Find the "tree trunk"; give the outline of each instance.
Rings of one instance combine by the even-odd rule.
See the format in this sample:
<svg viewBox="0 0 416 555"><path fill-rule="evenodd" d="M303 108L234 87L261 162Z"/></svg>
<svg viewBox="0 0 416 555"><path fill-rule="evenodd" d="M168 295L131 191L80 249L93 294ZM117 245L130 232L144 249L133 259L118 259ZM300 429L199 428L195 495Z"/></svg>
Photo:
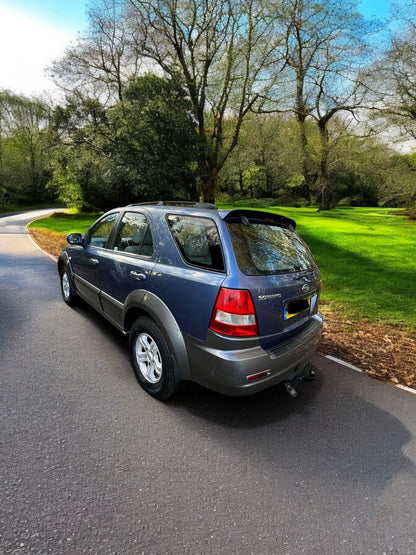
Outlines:
<svg viewBox="0 0 416 555"><path fill-rule="evenodd" d="M302 194L309 203L311 200L311 191L313 180L311 173L309 170L308 140L307 138L305 124L305 118L298 116L298 121L300 133L300 140L302 152L302 172L304 179L302 190Z"/></svg>
<svg viewBox="0 0 416 555"><path fill-rule="evenodd" d="M329 141L327 126L325 121L319 121L318 124L320 135L321 144L320 165L320 192L319 197L320 199L319 210L330 210L333 206L334 196L329 184L328 169L328 163Z"/></svg>
<svg viewBox="0 0 416 555"><path fill-rule="evenodd" d="M201 182L202 198L203 202L215 204L215 186L217 174L217 168L211 168L210 175L205 178L201 178Z"/></svg>

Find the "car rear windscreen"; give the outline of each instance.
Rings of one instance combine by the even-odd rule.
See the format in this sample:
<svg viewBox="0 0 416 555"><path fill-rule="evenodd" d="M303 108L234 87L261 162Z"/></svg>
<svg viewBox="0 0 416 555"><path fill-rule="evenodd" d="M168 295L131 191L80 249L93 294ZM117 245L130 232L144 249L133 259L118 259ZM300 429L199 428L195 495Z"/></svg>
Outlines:
<svg viewBox="0 0 416 555"><path fill-rule="evenodd" d="M265 275L287 273L309 270L316 266L313 257L307 246L295 231L272 223L264 222L251 222L246 218L239 222L231 221L227 223L230 233L239 268L245 275Z"/></svg>

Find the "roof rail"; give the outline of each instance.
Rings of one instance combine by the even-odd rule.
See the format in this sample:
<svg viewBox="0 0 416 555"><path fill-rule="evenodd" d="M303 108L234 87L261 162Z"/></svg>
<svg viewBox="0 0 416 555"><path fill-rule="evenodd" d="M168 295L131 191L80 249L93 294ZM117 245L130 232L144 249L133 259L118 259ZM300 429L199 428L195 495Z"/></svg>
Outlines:
<svg viewBox="0 0 416 555"><path fill-rule="evenodd" d="M156 201L152 202L146 202L129 204L128 206L170 206L189 207L193 207L203 209L217 210L219 208L215 204L209 203L205 203L190 201Z"/></svg>

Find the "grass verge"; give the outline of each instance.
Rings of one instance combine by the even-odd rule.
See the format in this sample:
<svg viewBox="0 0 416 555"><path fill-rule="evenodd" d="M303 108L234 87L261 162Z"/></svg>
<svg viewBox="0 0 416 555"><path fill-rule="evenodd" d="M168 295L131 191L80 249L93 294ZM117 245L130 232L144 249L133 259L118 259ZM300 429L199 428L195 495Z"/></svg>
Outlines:
<svg viewBox="0 0 416 555"><path fill-rule="evenodd" d="M69 212L56 212L50 216L33 221L28 226L29 232L40 247L54 256L58 257L61 251L67 244L66 238L69 233L84 233L93 222L99 217L100 213L83 213L75 212L73 213Z"/></svg>
<svg viewBox="0 0 416 555"><path fill-rule="evenodd" d="M28 226L28 230L41 230L49 232L65 234L65 238L68 233L84 233L87 229L102 213L57 212L49 216L33 221Z"/></svg>

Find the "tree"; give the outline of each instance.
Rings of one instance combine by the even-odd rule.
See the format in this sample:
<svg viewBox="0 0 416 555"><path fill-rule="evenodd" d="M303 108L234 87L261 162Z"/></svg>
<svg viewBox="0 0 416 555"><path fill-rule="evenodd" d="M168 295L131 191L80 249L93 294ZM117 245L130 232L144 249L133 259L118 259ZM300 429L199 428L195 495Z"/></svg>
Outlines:
<svg viewBox="0 0 416 555"><path fill-rule="evenodd" d="M367 61L368 44L364 40L366 34L373 30L359 14L356 0L347 0L341 3L336 0L285 0L276 5L276 10L281 10L284 17L287 22L285 34L286 52L286 62L282 75L287 91L294 85L293 94L286 94L286 98L294 99L293 104L288 106L282 98L278 98L280 111L286 105L286 110L292 110L298 121L303 163L304 189L304 197L311 198L316 182L318 186L321 209L325 209L331 207L331 190L328 178L328 161L330 145L329 134L329 124L333 117L343 111L353 113L362 105L365 90L360 79L360 70ZM320 143L320 154L318 174L311 164L310 153L306 123L308 119L314 120L319 131Z"/></svg>
<svg viewBox="0 0 416 555"><path fill-rule="evenodd" d="M189 103L179 83L149 74L132 80L122 91L122 100L107 108L97 100L79 98L72 96L64 107L58 107L55 112L56 128L63 144L54 159L54 176L49 185L56 193L60 199L77 206L107 208L114 205L161 198L173 199L182 198L193 200L197 197L195 181L196 139Z"/></svg>
<svg viewBox="0 0 416 555"><path fill-rule="evenodd" d="M49 106L40 99L30 98L7 91L1 91L0 96L0 116L1 168L3 187L3 197L15 202L27 202L43 200L47 197L45 186L50 176L51 170L49 161L53 147L53 136L51 132L51 111Z"/></svg>
<svg viewBox="0 0 416 555"><path fill-rule="evenodd" d="M76 93L78 97L99 99L105 105L113 103L122 99L123 90L129 79L138 75L141 67L141 54L131 47L122 1L116 0L97 0L91 4L87 14L89 23L88 33L84 36L80 36L74 43L68 47L64 56L53 63L50 72L52 78L59 87L66 92L72 94Z"/></svg>
<svg viewBox="0 0 416 555"><path fill-rule="evenodd" d="M295 205L306 202L303 196L302 153L296 119L278 114L260 114L247 119L242 128L241 139L226 164L219 180L220 190L235 200L255 198L260 199L268 198L278 205ZM401 155L381 140L370 136L354 136L345 129L346 123L344 119L334 116L331 128L331 142L327 162L328 179L337 201L349 206L375 206L379 205L399 207L403 206L416 191L416 155ZM318 172L320 156L320 139L317 127L309 118L306 122L306 128L311 162Z"/></svg>
<svg viewBox="0 0 416 555"><path fill-rule="evenodd" d="M372 125L379 129L381 134L390 145L400 144L400 152L414 150L414 141L416 137L416 0L410 0L409 2L396 4L394 14L395 20L399 23L393 36L389 47L385 52L384 57L372 67L373 103L375 109L372 115ZM384 195L392 204L400 200L400 204L409 208L414 213L416 206L416 187L413 175L415 168L414 160L412 155L404 156L400 154L396 154L395 172L391 172L390 181L384 189Z"/></svg>
<svg viewBox="0 0 416 555"><path fill-rule="evenodd" d="M402 130L401 137L416 138L416 1L412 0L406 7L406 11L398 9L395 15L400 25L392 38L391 43L384 56L372 69L373 79L373 87L378 92L374 96L379 115L387 118L387 123L394 125L398 129ZM386 118L382 122L386 125Z"/></svg>
<svg viewBox="0 0 416 555"><path fill-rule="evenodd" d="M133 79L124 90L124 100L108 111L109 122L114 137L109 143L107 149L112 161L112 169L125 184L130 196L142 200L154 200L158 198L198 200L196 185L196 137L194 125L191 115L190 104L181 85L172 79L166 79L152 75L147 75Z"/></svg>
<svg viewBox="0 0 416 555"><path fill-rule="evenodd" d="M295 118L276 114L253 114L248 117L243 124L238 145L228 159L219 178L220 189L235 198L246 198L251 195L255 198L274 198L278 203L285 204L289 202L301 202L307 200L302 197L302 159L297 124ZM311 125L307 125L309 134ZM252 177L256 178L254 183Z"/></svg>
<svg viewBox="0 0 416 555"><path fill-rule="evenodd" d="M339 202L345 205L356 206L377 206L381 195L381 190L384 184L388 179L388 173L393 152L385 145L374 138L367 137L361 138L344 133L341 128L337 139L331 147L328 163L328 178ZM332 124L336 127L344 126L344 121L336 118Z"/></svg>
<svg viewBox="0 0 416 555"><path fill-rule="evenodd" d="M198 135L198 172L204 202L215 202L215 185L218 173L237 144L242 124L246 116L260 101L272 67L276 62L277 47L281 40L276 17L269 12L268 4L257 0L172 0L128 0L128 16L137 50L146 59L172 78L179 74L190 99ZM225 122L232 119L233 124L225 129Z"/></svg>

